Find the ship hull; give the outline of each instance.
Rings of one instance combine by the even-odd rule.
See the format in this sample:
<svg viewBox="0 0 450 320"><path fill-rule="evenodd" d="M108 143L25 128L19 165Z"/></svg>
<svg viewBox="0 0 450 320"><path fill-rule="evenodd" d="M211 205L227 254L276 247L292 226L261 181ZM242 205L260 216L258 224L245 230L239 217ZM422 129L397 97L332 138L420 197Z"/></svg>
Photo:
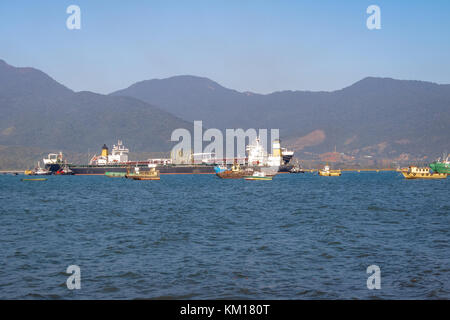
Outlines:
<svg viewBox="0 0 450 320"><path fill-rule="evenodd" d="M402 172L402 173L406 180L407 179L443 179L447 178L447 174L445 173L414 173L403 171Z"/></svg>
<svg viewBox="0 0 450 320"><path fill-rule="evenodd" d="M130 166L122 165L68 165L69 169L73 171L73 175L105 175L106 172L115 173L126 173ZM214 165L159 165L155 168L160 171L160 174L216 174ZM288 172L294 166L289 165L285 166L280 166L277 171L275 167L262 167L261 171L263 171L268 175L274 175L278 172ZM53 174L62 168L58 163L44 166ZM146 164L138 165L142 170L148 169L147 163ZM135 165L131 165L131 169L135 167Z"/></svg>
<svg viewBox="0 0 450 320"><path fill-rule="evenodd" d="M74 175L105 175L106 172L115 173L126 173L130 166L69 166ZM171 166L166 166L157 166L155 169L160 171L160 174L215 174L214 166L177 166L179 165ZM148 169L148 165L138 166L143 170Z"/></svg>
<svg viewBox="0 0 450 320"><path fill-rule="evenodd" d="M290 170L295 166L291 164L287 164L279 166L278 171L278 172L282 173L286 173L290 172Z"/></svg>

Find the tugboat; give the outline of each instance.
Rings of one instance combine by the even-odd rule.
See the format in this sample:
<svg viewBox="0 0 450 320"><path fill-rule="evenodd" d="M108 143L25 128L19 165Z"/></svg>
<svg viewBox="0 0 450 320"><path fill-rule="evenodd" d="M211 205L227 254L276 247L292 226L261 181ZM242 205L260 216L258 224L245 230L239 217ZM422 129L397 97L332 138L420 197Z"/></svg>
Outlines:
<svg viewBox="0 0 450 320"><path fill-rule="evenodd" d="M438 159L434 162L429 165L431 169L435 172L439 173L443 173L450 174L450 161L449 159L450 155L446 155L448 156L446 158L444 154L443 160L441 162L440 158ZM445 161L444 159L445 157Z"/></svg>
<svg viewBox="0 0 450 320"><path fill-rule="evenodd" d="M305 173L305 172L300 166L297 160L296 162L293 166L289 171L289 173Z"/></svg>
<svg viewBox="0 0 450 320"><path fill-rule="evenodd" d="M72 170L69 168L67 164L64 164L64 166L55 172L55 175L72 175L74 174Z"/></svg>
<svg viewBox="0 0 450 320"><path fill-rule="evenodd" d="M134 169L134 172L129 172L129 169L127 172L125 176L127 179L138 180L160 180L160 174L159 170L156 170L154 166L149 165L150 169L151 170L145 171L140 171L140 169L137 165Z"/></svg>
<svg viewBox="0 0 450 320"><path fill-rule="evenodd" d="M250 175L253 171L249 169L243 170L238 163L234 163L231 168L231 170L228 170L216 173L217 176L223 179L239 179L244 177Z"/></svg>
<svg viewBox="0 0 450 320"><path fill-rule="evenodd" d="M341 176L341 170L331 170L329 166L327 164L323 169L318 172L320 176Z"/></svg>
<svg viewBox="0 0 450 320"><path fill-rule="evenodd" d="M443 179L447 178L447 173L442 173L432 172L431 173L430 168L425 167L421 167L411 166L401 171L403 175L406 179Z"/></svg>
<svg viewBox="0 0 450 320"><path fill-rule="evenodd" d="M300 173L304 173L304 172L300 167L296 166L292 167L289 171L289 173L295 173L293 174Z"/></svg>
<svg viewBox="0 0 450 320"><path fill-rule="evenodd" d="M34 169L33 174L34 175L51 175L51 171L47 169L41 168L40 166L40 162L38 162L38 164L36 168Z"/></svg>

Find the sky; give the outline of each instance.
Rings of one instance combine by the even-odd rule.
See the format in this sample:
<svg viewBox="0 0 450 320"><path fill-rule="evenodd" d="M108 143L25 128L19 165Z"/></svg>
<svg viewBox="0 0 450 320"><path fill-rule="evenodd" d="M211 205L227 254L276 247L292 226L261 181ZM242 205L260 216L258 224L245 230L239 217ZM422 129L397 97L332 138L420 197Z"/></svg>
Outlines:
<svg viewBox="0 0 450 320"><path fill-rule="evenodd" d="M284 0L178 0L132 0L126 1L106 0L58 0L50 1L0 0L0 58L13 66L38 68L59 82L76 91L86 90L101 93L109 93L143 80L190 74L209 78L228 88L259 93L267 93L284 90L297 90L328 91L340 89L368 76L376 76L429 81L439 83L450 83L450 0L423 1L405 0L292 1ZM81 12L81 30L68 30L66 20L71 15L65 12L70 5L79 5ZM369 5L378 5L381 11L381 29L369 30L365 23L370 14L366 12Z"/></svg>

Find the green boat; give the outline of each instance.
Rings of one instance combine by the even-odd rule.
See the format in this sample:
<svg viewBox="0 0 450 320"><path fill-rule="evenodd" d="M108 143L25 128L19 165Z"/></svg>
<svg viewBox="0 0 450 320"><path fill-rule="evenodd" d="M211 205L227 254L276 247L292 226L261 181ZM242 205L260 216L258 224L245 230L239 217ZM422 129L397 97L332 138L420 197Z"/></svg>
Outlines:
<svg viewBox="0 0 450 320"><path fill-rule="evenodd" d="M126 172L113 172L107 171L109 172L105 172L105 176L106 176L114 178L124 178L126 174Z"/></svg>
<svg viewBox="0 0 450 320"><path fill-rule="evenodd" d="M431 169L435 172L440 173L445 173L450 174L450 163L449 156L447 156L445 160L441 161L439 159L429 165Z"/></svg>

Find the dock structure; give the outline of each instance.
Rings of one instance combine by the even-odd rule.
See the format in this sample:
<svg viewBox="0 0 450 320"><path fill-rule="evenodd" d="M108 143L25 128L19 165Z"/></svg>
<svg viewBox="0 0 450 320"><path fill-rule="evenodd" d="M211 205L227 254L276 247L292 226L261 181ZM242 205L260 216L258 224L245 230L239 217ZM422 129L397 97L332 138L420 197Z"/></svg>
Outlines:
<svg viewBox="0 0 450 320"><path fill-rule="evenodd" d="M0 170L0 174L24 174L25 172L25 170Z"/></svg>
<svg viewBox="0 0 450 320"><path fill-rule="evenodd" d="M397 169L391 168L372 169L362 168L364 169L359 169L353 168L355 169L340 169L341 171L352 172L381 172L394 171L398 171ZM307 169L303 168L304 171L307 172L314 173L319 171L321 169Z"/></svg>
<svg viewBox="0 0 450 320"><path fill-rule="evenodd" d="M378 172L385 171L396 171L396 169L392 168L382 168L380 169L342 169L342 171L372 171Z"/></svg>

